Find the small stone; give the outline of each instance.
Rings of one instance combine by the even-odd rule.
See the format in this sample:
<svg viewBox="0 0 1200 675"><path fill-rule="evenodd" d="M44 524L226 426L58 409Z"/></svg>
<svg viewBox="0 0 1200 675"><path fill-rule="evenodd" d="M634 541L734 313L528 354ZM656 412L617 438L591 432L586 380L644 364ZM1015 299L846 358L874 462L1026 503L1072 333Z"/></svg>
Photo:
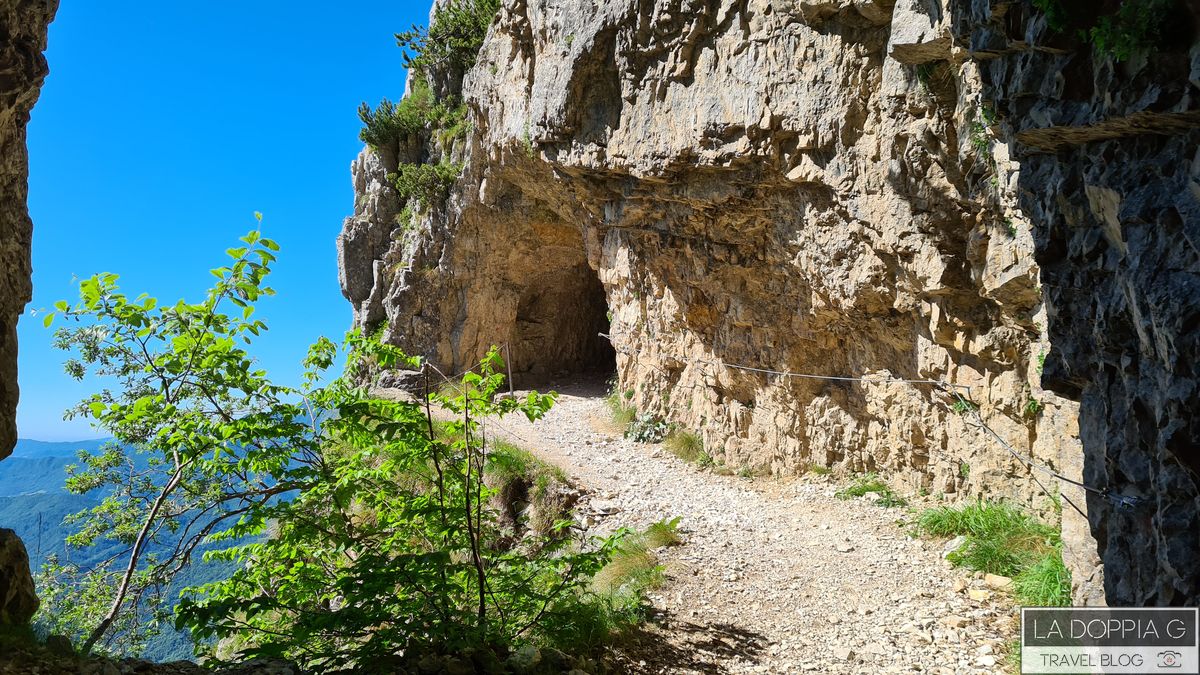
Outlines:
<svg viewBox="0 0 1200 675"><path fill-rule="evenodd" d="M531 670L541 662L541 653L539 649L532 645L525 645L508 657L508 664L518 672L526 672Z"/></svg>
<svg viewBox="0 0 1200 675"><path fill-rule="evenodd" d="M842 553L846 553L854 551L855 549L853 545L845 543L841 543L836 546L837 552Z"/></svg>
<svg viewBox="0 0 1200 675"><path fill-rule="evenodd" d="M968 597L973 600L979 602L983 602L989 600L991 597L991 592L985 589L970 589L968 592Z"/></svg>
<svg viewBox="0 0 1200 675"><path fill-rule="evenodd" d="M967 582L961 578L955 580L953 586L953 591L956 593L960 593L964 591L967 587Z"/></svg>
<svg viewBox="0 0 1200 675"><path fill-rule="evenodd" d="M1009 588L1012 583L1012 579L1008 577L994 574L986 574L984 578L985 583L988 587L999 590Z"/></svg>
<svg viewBox="0 0 1200 675"><path fill-rule="evenodd" d="M48 651L57 655L66 656L74 655L74 649L70 639L62 635L51 635L47 637L45 645Z"/></svg>
<svg viewBox="0 0 1200 675"><path fill-rule="evenodd" d="M833 655L838 659L844 661L849 661L855 658L855 653L852 649L843 647L837 647L833 649Z"/></svg>
<svg viewBox="0 0 1200 675"><path fill-rule="evenodd" d="M942 557L947 558L952 553L958 550L966 541L966 537L961 535L955 537L947 542L943 547L942 552Z"/></svg>
<svg viewBox="0 0 1200 675"><path fill-rule="evenodd" d="M953 615L942 618L942 623L951 628L961 628L965 626L969 623L969 620L964 617L954 615Z"/></svg>
<svg viewBox="0 0 1200 675"><path fill-rule="evenodd" d="M986 667L991 667L996 665L996 657L989 655L985 655L977 658L975 662L977 666Z"/></svg>
<svg viewBox="0 0 1200 675"><path fill-rule="evenodd" d="M594 500L591 505L593 511L603 515L609 515L617 513L621 510L616 504L608 500Z"/></svg>

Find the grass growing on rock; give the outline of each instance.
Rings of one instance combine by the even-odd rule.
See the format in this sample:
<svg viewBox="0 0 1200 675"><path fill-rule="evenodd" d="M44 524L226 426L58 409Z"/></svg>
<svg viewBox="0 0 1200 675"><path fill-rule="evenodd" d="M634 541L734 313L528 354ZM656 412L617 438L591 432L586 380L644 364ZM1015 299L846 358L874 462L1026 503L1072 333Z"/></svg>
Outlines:
<svg viewBox="0 0 1200 675"><path fill-rule="evenodd" d="M1003 649L1004 660L1009 672L1014 673L1020 673L1022 661L1020 639L1016 639L1008 642Z"/></svg>
<svg viewBox="0 0 1200 675"><path fill-rule="evenodd" d="M1014 579L1013 587L1015 596L1026 606L1070 606L1071 577L1063 562L1060 543L1053 552L1047 553L1017 575Z"/></svg>
<svg viewBox="0 0 1200 675"><path fill-rule="evenodd" d="M604 401L610 412L612 424L623 434L634 423L637 418L637 414L635 408L628 404L625 398L615 388L605 397Z"/></svg>
<svg viewBox="0 0 1200 675"><path fill-rule="evenodd" d="M1026 606L1066 606L1070 604L1070 576L1062 561L1061 536L1058 530L1007 504L992 502L979 501L959 507L937 507L921 513L916 524L918 531L927 535L948 537L963 536L966 541L947 557L953 564L988 573L1011 577L1013 581L1013 594L1019 603Z"/></svg>
<svg viewBox="0 0 1200 675"><path fill-rule="evenodd" d="M880 506L887 507L907 506L907 501L898 495L874 473L866 473L856 478L852 484L836 492L835 496L840 499L845 500L863 496L871 493L878 495L875 503Z"/></svg>
<svg viewBox="0 0 1200 675"><path fill-rule="evenodd" d="M661 586L665 580L665 569L653 549L683 543L677 531L679 518L656 522L642 532L628 536L606 565L594 576L589 589L590 602L574 604L572 612L556 615L551 631L562 631L562 637L552 635L558 648L574 649L586 653L594 651L597 647L614 642L646 620L648 608L646 593Z"/></svg>
<svg viewBox="0 0 1200 675"><path fill-rule="evenodd" d="M664 441L664 447L674 455L685 461L702 465L707 465L711 463L711 458L705 451L702 439L699 435L685 430L675 430L668 435Z"/></svg>
<svg viewBox="0 0 1200 675"><path fill-rule="evenodd" d="M593 579L593 591L606 594L619 594L627 590L636 590L640 593L661 586L664 569L652 549L677 545L683 542L677 531L679 517L654 523L644 531L628 537L608 563Z"/></svg>
<svg viewBox="0 0 1200 675"><path fill-rule="evenodd" d="M678 524L681 518L677 517L670 520L665 520L657 522L648 527L640 537L641 542L649 548L680 545L682 543L682 539L678 532Z"/></svg>
<svg viewBox="0 0 1200 675"><path fill-rule="evenodd" d="M528 503L527 520L521 518L521 524L539 536L547 536L553 533L556 524L570 518L573 501L569 493L570 479L562 468L542 460L526 449L500 439L492 439L489 443L484 479L487 486L497 491L494 505L501 513L518 504ZM434 437L451 442L456 437L447 431L447 422L434 420Z"/></svg>
<svg viewBox="0 0 1200 675"><path fill-rule="evenodd" d="M569 486L569 478L561 468L540 460L527 450L502 440L493 440L491 445L485 470L485 483L498 491L502 508L528 501L529 506L524 517L519 519L531 531L541 536L554 534L555 525L570 518L573 500L562 488Z"/></svg>

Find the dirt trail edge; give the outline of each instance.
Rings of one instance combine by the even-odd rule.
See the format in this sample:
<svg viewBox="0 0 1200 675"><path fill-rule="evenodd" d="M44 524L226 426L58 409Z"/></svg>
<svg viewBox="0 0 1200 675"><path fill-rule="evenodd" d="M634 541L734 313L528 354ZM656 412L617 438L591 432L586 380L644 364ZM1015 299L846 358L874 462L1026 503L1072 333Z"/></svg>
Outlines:
<svg viewBox="0 0 1200 675"><path fill-rule="evenodd" d="M630 672L661 673L914 673L998 673L1006 669L1001 651L1014 630L1010 601L970 573L948 566L939 543L911 539L897 523L905 510L880 507L865 499L835 499L836 484L818 477L785 480L716 475L674 457L659 446L632 442L609 430L601 383L584 383L560 387L561 398L547 418L533 425L515 417L488 424L489 433L503 436L566 470L589 494L581 504L582 513L600 521L597 530L646 526L661 519L679 516L684 545L659 551L667 566L668 583L651 596L658 617L626 652Z"/></svg>

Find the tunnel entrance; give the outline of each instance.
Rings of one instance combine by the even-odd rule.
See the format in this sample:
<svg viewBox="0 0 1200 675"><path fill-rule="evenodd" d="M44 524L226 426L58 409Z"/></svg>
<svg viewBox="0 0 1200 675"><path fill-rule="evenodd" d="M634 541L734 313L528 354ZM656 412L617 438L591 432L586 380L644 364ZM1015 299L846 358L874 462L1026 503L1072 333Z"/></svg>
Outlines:
<svg viewBox="0 0 1200 675"><path fill-rule="evenodd" d="M514 383L519 386L534 386L554 379L576 374L606 375L615 372L615 352L609 342L598 334L608 332L610 323L606 297L603 286L595 273L584 261L574 266L546 271L533 278L526 286L518 303L510 349Z"/></svg>

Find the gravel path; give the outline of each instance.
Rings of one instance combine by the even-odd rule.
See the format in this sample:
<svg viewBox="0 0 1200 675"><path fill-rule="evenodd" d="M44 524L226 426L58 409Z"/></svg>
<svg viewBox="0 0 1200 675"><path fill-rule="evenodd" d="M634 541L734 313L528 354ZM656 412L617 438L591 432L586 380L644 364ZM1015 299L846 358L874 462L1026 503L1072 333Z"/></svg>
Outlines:
<svg viewBox="0 0 1200 675"><path fill-rule="evenodd" d="M659 551L667 566L668 583L651 596L657 619L621 653L629 672L660 673L914 673L997 673L1006 670L1001 652L1015 631L1011 600L1002 592L987 590L983 579L945 563L941 543L910 539L900 526L906 510L880 507L866 499L836 500L837 481L816 476L788 480L721 476L682 461L656 445L627 441L611 429L599 382L562 386L560 401L544 420L534 425L512 416L491 428L567 471L589 493L582 503L582 514L598 519L602 530L623 526L644 527L658 520L679 516L684 545Z"/></svg>

